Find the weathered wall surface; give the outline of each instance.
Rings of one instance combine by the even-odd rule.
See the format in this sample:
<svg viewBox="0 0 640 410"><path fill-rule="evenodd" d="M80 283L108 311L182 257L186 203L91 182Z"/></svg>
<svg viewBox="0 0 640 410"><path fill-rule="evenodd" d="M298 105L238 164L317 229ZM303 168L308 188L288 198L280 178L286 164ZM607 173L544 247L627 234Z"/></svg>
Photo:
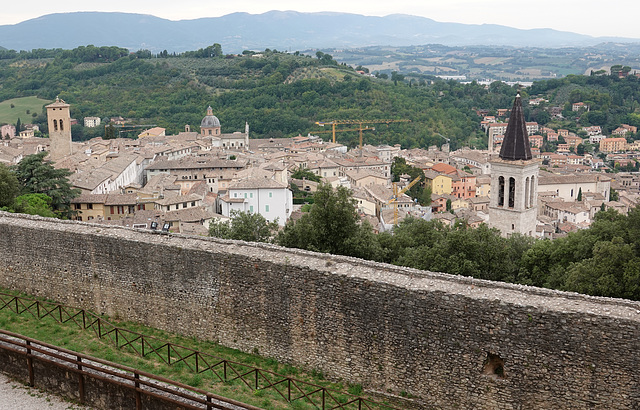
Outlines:
<svg viewBox="0 0 640 410"><path fill-rule="evenodd" d="M640 408L640 303L602 298L489 282L271 246L169 235L0 213L0 285L116 317L134 320L167 330L219 341L225 345L316 368L333 377L339 377L384 391L405 392L424 398L426 404L441 408ZM482 375L488 352L504 359L504 377Z"/></svg>

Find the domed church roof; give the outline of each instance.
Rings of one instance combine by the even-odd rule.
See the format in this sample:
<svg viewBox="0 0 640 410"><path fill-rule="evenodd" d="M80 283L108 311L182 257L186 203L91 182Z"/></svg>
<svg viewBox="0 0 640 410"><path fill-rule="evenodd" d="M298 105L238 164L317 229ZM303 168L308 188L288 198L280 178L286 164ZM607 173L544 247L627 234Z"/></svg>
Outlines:
<svg viewBox="0 0 640 410"><path fill-rule="evenodd" d="M210 105L207 109L207 115L202 119L200 127L202 128L206 128L221 127L219 119L215 116L213 115L213 111L211 106Z"/></svg>

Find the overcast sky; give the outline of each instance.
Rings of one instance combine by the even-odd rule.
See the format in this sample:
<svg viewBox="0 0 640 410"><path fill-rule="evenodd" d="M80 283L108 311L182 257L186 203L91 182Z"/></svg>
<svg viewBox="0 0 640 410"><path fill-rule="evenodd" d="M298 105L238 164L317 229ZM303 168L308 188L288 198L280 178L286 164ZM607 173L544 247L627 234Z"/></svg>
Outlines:
<svg viewBox="0 0 640 410"><path fill-rule="evenodd" d="M335 11L375 16L382 16L399 13L427 17L440 22L455 22L471 24L498 24L522 29L539 28L550 28L595 36L612 36L640 38L640 25L637 21L640 10L640 3L632 0L610 0L605 2L592 0L541 0L533 1L511 0L367 0L325 0L321 2L282 0L236 0L232 1L172 0L111 0L99 3L83 0L61 0L57 2L41 0L30 0L28 4L17 1L5 2L0 13L0 25L17 23L43 15L60 12L89 11L114 11L147 14L172 20L193 19L203 17L216 17L235 12L245 12L257 14L272 10L293 10L303 12Z"/></svg>

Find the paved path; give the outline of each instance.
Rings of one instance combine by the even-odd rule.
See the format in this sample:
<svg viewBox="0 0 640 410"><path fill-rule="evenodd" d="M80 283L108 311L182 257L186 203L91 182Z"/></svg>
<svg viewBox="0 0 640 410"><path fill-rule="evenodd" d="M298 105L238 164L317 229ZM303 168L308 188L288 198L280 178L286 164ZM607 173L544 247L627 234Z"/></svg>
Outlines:
<svg viewBox="0 0 640 410"><path fill-rule="evenodd" d="M31 388L10 379L0 373L0 410L54 410L89 409L89 407L78 405L65 401L59 397L42 391L35 388Z"/></svg>

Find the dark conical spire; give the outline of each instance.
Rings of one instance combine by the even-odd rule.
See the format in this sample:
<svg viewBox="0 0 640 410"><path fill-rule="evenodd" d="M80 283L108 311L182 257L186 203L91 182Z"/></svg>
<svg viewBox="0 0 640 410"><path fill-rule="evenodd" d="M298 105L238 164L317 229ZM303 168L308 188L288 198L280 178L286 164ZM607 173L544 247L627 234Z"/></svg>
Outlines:
<svg viewBox="0 0 640 410"><path fill-rule="evenodd" d="M532 158L524 114L521 102L520 94L518 93L514 101L501 149L499 155L501 159L510 160L528 160Z"/></svg>

